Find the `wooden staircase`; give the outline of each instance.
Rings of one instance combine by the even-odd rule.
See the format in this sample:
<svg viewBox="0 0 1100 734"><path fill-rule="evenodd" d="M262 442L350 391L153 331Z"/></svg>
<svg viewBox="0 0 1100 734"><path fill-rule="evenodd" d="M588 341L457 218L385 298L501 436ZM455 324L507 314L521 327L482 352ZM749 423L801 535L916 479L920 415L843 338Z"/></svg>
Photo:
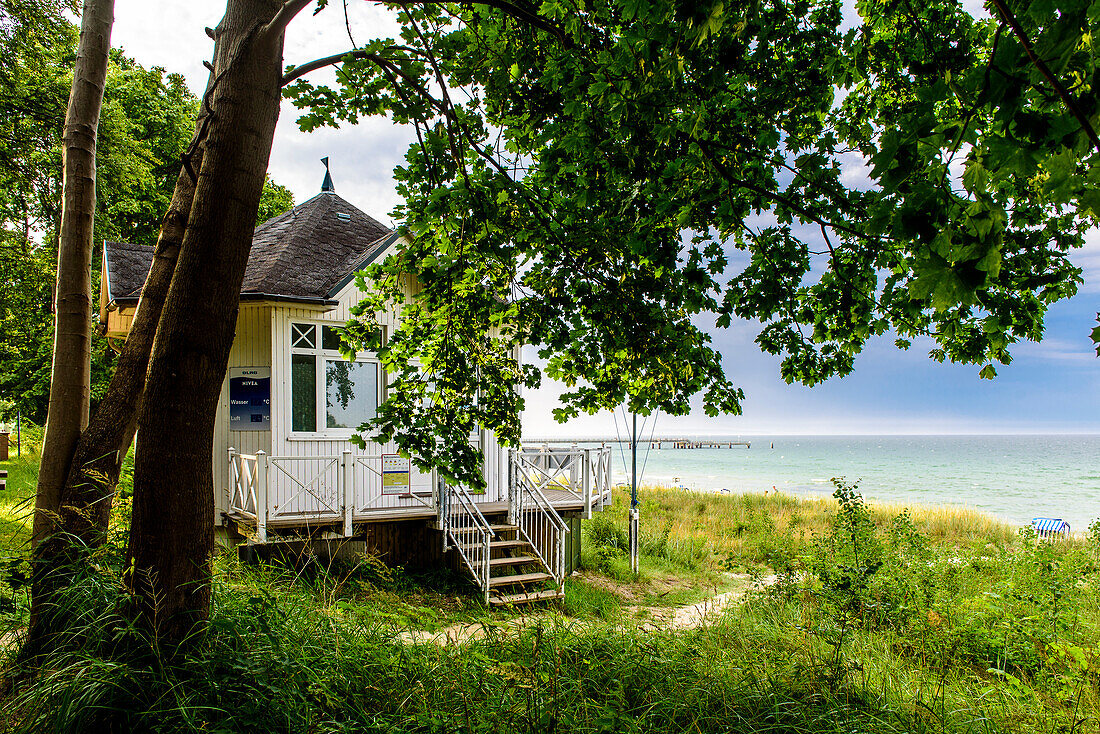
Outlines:
<svg viewBox="0 0 1100 734"><path fill-rule="evenodd" d="M519 604L557 599L564 597L566 569L565 546L568 525L544 494L543 488L555 480L555 476L533 465L526 470L518 463L520 459L513 453L509 473L509 503L506 521L496 518L490 523L465 487L440 482L438 527L443 531L443 550L456 549L461 559L460 566L465 567L482 592L484 603L492 605ZM589 471L585 467L583 501L590 504ZM588 462L588 453L571 452L585 457ZM608 473L597 473L606 479ZM607 493L602 488L600 497Z"/></svg>
<svg viewBox="0 0 1100 734"><path fill-rule="evenodd" d="M562 598L564 594L560 591L530 542L519 538L519 526L510 524L490 524L495 536L490 540L489 579L489 605L514 605Z"/></svg>

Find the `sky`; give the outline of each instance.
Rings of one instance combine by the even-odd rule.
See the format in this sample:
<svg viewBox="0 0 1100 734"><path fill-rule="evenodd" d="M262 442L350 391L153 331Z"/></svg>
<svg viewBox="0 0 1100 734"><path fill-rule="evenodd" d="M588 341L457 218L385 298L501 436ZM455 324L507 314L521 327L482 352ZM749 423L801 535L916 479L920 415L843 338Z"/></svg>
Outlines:
<svg viewBox="0 0 1100 734"><path fill-rule="evenodd" d="M1087 246L1073 260L1085 270L1085 282L1077 296L1050 309L1044 341L1017 345L1011 366L999 366L996 380L979 380L977 366L940 364L928 359L928 343L900 352L886 336L871 342L857 360L854 374L810 388L783 383L777 358L762 354L753 342L760 325L740 321L727 330L709 330L727 373L746 393L742 415L708 419L699 409L684 417L657 416L656 433L665 435L1100 433L1100 363L1089 336L1100 307L1100 233L1093 233ZM301 202L318 193L324 172L318 159L329 156L337 194L384 223L394 225L391 211L400 202L393 189L392 168L401 162L412 133L381 119L368 119L355 126L302 133L295 124L296 110L284 101L268 172ZM159 66L184 75L193 92L202 93L208 75L201 63L211 57L213 45L203 28L217 25L225 6L224 0L190 0L186 3L117 0L113 42L145 66ZM331 0L330 7L313 18L307 8L288 28L284 57L290 65L349 50L353 39L396 35L396 25L386 11L366 2L352 0L346 25L341 1ZM615 436L616 422L610 413L583 417L562 427L550 416L562 386L547 382L541 389L525 393L524 436L529 439ZM310 75L315 82L333 78L329 70ZM624 431L624 418L618 417L618 431Z"/></svg>

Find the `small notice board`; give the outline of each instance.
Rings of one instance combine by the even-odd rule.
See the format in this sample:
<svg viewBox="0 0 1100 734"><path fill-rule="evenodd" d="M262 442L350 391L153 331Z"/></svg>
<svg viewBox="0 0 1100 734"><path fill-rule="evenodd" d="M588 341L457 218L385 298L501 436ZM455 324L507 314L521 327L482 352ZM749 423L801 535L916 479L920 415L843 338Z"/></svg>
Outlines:
<svg viewBox="0 0 1100 734"><path fill-rule="evenodd" d="M229 430L234 431L270 431L270 367L249 367L247 368L231 368L229 372Z"/></svg>
<svg viewBox="0 0 1100 734"><path fill-rule="evenodd" d="M396 454L382 454L382 495L407 495L411 493L411 461Z"/></svg>

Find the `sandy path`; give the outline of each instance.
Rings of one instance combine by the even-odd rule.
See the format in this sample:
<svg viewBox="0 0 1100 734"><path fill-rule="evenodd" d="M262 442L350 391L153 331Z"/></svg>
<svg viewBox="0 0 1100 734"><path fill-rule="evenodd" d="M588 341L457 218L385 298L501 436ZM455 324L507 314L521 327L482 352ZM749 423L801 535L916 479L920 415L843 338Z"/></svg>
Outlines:
<svg viewBox="0 0 1100 734"><path fill-rule="evenodd" d="M637 606L624 608L625 612L644 613L650 618L639 625L639 629L645 631L694 629L716 621L724 611L739 601L752 586L747 585L736 590L723 593L694 604L678 607ZM506 634L531 624L533 619L518 618L501 623L484 622L454 625L433 633L420 630L407 630L396 635L396 639L406 644L434 644L441 645L460 644L483 638L491 629ZM760 579L759 584L768 585L774 582L775 576ZM748 576L737 575L736 579L748 581ZM583 622L573 622L579 625L588 625Z"/></svg>

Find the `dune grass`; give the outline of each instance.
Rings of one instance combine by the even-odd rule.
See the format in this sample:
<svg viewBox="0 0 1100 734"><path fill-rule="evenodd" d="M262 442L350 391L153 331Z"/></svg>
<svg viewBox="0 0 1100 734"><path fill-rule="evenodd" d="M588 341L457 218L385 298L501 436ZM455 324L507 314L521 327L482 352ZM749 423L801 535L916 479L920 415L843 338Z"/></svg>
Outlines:
<svg viewBox="0 0 1100 734"><path fill-rule="evenodd" d="M749 566L765 562L778 541L795 548L803 548L814 537L827 533L838 513L839 505L835 498L802 498L777 492L769 493L723 494L657 486L639 487L641 543L643 554L674 561L680 570L713 567L716 563L726 568L738 564ZM899 514L906 512L915 527L936 546L964 548L1003 548L1017 541L1018 529L971 508L956 506L899 505L874 503L870 505L872 520L880 527L887 527ZM601 523L609 521L616 527L625 529L630 490L616 487L613 506L603 517L596 520L596 545L600 544Z"/></svg>
<svg viewBox="0 0 1100 734"><path fill-rule="evenodd" d="M1053 652L1029 665L1025 660L1038 638L1024 634L1006 644L1020 648L1016 666L985 662L977 629L996 635L1000 624L975 625L943 608L943 618L912 614L905 625L863 623L841 630L843 614L825 598L789 588L758 592L716 624L684 632L644 632L630 625L581 624L556 616L539 617L521 629L485 624L486 636L459 646L405 645L385 622L354 623L335 606L321 613L309 594L258 591L238 579L220 578L210 628L183 656L165 660L143 634L118 616L120 589L110 576L89 575L69 591L89 612L46 671L25 680L2 702L16 731L531 732L783 732L794 734L920 732L950 734L985 732L1088 732L1096 730L1096 648L1083 653L1086 665ZM1082 641L1071 625L1063 627L1064 640Z"/></svg>
<svg viewBox="0 0 1100 734"><path fill-rule="evenodd" d="M0 556L20 553L29 549L33 518L34 500L40 458L36 447L31 448L25 447L21 457L14 456L14 448L8 461L0 461L0 468L7 471L6 489L0 493Z"/></svg>
<svg viewBox="0 0 1100 734"><path fill-rule="evenodd" d="M584 523L583 564L610 579L569 579L562 608L533 614L522 627L498 625L500 613L483 609L461 580L447 573L419 576L384 567L368 558L346 564L244 566L229 553L217 556L212 622L183 654L170 658L126 617L120 534L66 592L74 622L61 650L37 673L8 657L1 726L19 731L526 732L911 732L949 734L1000 732L1097 732L1100 707L1100 538L1049 543L967 510L870 506L848 489L829 502L778 495L723 496L660 488L642 489L642 579L632 577L624 553L627 497L619 491L613 509ZM688 603L737 566L775 575L714 624L680 632L644 631L623 610L633 604ZM405 629L437 630L458 620L484 623L486 636L463 645L407 644L397 635Z"/></svg>

